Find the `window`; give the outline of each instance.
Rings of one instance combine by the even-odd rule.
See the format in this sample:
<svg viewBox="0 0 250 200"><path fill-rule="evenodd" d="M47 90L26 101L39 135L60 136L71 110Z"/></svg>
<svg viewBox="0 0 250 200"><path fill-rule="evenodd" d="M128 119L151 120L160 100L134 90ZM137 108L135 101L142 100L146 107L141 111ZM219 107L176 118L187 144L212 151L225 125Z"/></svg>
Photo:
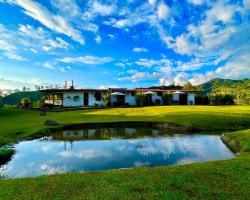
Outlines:
<svg viewBox="0 0 250 200"><path fill-rule="evenodd" d="M96 101L101 101L101 93L100 92L96 92L94 96L95 96Z"/></svg>

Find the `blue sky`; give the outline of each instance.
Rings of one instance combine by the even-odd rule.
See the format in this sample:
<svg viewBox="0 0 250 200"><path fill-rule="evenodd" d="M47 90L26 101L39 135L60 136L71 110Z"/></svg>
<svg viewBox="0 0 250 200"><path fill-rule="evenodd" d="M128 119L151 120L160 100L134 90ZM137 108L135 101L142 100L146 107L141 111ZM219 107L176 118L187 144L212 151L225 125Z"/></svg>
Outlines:
<svg viewBox="0 0 250 200"><path fill-rule="evenodd" d="M239 1L235 0L230 1L224 0L217 1L197 0L189 0L185 1L177 0L102 0L0 0L0 89L22 88L22 86L47 85L63 84L65 80L74 80L77 87L101 88L108 87L143 87L155 85L183 84L188 81L195 85L205 82L214 77L236 79L250 78L250 0Z"/></svg>

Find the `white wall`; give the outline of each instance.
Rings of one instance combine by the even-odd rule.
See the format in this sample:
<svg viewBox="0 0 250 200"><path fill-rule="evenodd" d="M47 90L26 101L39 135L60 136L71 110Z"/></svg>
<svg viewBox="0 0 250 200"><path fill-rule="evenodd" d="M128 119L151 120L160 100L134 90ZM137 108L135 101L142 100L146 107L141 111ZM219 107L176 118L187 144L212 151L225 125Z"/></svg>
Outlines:
<svg viewBox="0 0 250 200"><path fill-rule="evenodd" d="M153 104L155 104L155 100L158 99L161 101L161 106L163 104L162 100L162 96L158 96L156 91L153 95L152 93L152 100Z"/></svg>
<svg viewBox="0 0 250 200"><path fill-rule="evenodd" d="M173 96L173 101L179 101L179 94L178 93L174 93Z"/></svg>
<svg viewBox="0 0 250 200"><path fill-rule="evenodd" d="M98 102L95 98L95 91L91 91L90 93L89 91L89 106L94 106L98 105L99 106L103 106L104 104L104 103L101 96L101 100L99 101ZM102 97L102 92L101 95Z"/></svg>
<svg viewBox="0 0 250 200"><path fill-rule="evenodd" d="M187 101L188 105L195 105L195 94L193 93L188 93L187 96Z"/></svg>
<svg viewBox="0 0 250 200"><path fill-rule="evenodd" d="M67 91L63 93L63 107L78 107L83 106L83 92L73 91ZM80 96L79 97L77 100L73 98L76 96Z"/></svg>
<svg viewBox="0 0 250 200"><path fill-rule="evenodd" d="M131 92L127 92L125 98L125 102L132 106L135 106L136 104L136 97L131 95Z"/></svg>

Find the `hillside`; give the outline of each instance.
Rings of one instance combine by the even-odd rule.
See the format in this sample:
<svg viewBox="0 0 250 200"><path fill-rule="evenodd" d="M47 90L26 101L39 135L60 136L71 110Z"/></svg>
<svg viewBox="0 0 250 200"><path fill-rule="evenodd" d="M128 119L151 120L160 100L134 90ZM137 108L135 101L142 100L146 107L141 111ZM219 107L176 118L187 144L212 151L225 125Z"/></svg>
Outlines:
<svg viewBox="0 0 250 200"><path fill-rule="evenodd" d="M32 102L35 102L41 100L42 96L42 93L38 91L28 91L24 92L20 92L14 93L4 97L0 97L0 107L2 107L6 104L16 105L20 104L21 100L21 99L26 98L30 98Z"/></svg>
<svg viewBox="0 0 250 200"><path fill-rule="evenodd" d="M223 90L227 88L230 89L236 89L238 87L242 89L250 89L250 79L238 80L224 79L214 78L216 79L212 79L209 81L200 85L198 85L201 89L202 87L203 94L207 94L211 92L216 91Z"/></svg>

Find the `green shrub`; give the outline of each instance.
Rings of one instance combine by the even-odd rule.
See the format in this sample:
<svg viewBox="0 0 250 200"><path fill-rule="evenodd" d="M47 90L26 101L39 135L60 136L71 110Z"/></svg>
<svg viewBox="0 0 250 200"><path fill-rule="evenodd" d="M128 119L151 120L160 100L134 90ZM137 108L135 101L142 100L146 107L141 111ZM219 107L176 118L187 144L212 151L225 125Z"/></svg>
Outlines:
<svg viewBox="0 0 250 200"><path fill-rule="evenodd" d="M25 108L26 108L30 107L31 103L32 103L30 99L28 98L23 98L21 101L22 106Z"/></svg>
<svg viewBox="0 0 250 200"><path fill-rule="evenodd" d="M138 92L135 94L136 102L137 106L144 106L145 104L145 94L142 92Z"/></svg>
<svg viewBox="0 0 250 200"><path fill-rule="evenodd" d="M164 92L162 96L163 105L171 105L173 102L173 95L169 92Z"/></svg>
<svg viewBox="0 0 250 200"><path fill-rule="evenodd" d="M0 165L4 164L9 161L15 152L15 150L6 148L2 148L1 150L0 148Z"/></svg>
<svg viewBox="0 0 250 200"><path fill-rule="evenodd" d="M8 109L13 109L17 108L17 105L8 104L4 104L3 108Z"/></svg>
<svg viewBox="0 0 250 200"><path fill-rule="evenodd" d="M102 98L104 102L104 106L107 107L111 104L110 103L111 94L107 92L103 94L102 93Z"/></svg>
<svg viewBox="0 0 250 200"><path fill-rule="evenodd" d="M209 101L209 105L234 105L234 97L235 99L234 95L230 94L217 93L213 93L208 95Z"/></svg>

